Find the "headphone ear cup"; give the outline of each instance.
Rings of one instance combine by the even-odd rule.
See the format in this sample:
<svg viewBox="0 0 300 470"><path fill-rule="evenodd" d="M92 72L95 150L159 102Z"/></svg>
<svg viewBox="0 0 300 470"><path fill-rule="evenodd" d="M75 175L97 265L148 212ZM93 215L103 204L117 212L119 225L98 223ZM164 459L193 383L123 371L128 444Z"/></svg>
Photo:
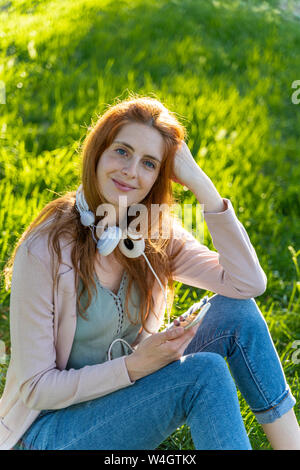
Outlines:
<svg viewBox="0 0 300 470"><path fill-rule="evenodd" d="M97 243L97 248L100 254L104 256L108 256L116 247L119 243L122 236L122 231L119 227L115 226L111 227L108 227L103 233L99 239Z"/></svg>
<svg viewBox="0 0 300 470"><path fill-rule="evenodd" d="M136 258L138 257L144 252L145 248L145 242L143 238L138 240L133 240L129 238L125 238L127 239L121 239L118 246L120 250L126 257L131 258Z"/></svg>

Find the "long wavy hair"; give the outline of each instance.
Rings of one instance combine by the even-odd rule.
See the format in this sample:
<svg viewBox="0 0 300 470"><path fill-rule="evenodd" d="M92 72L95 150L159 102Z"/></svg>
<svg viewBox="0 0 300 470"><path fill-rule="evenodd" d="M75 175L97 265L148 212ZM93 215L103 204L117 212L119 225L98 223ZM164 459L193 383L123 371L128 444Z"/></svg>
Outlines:
<svg viewBox="0 0 300 470"><path fill-rule="evenodd" d="M145 239L145 253L163 286L167 288L168 307L171 308L174 298L174 283L171 270L171 262L180 251L184 242L172 256L167 254L167 248L173 236L172 224L177 216L170 210L162 211L164 223L167 223L170 230L170 238L158 237L152 239L149 234L153 234L153 220L151 220L151 204L159 204L162 208L166 207L171 208L175 202L172 189L171 179L173 159L180 143L186 137L186 131L175 115L170 111L157 99L135 95L107 107L102 116L97 116L97 122L90 127L81 147L81 160L82 170L81 181L85 197L90 209L96 216L95 226L102 219L96 215L96 208L105 201L99 191L96 173L97 164L102 154L112 143L116 135L125 124L134 122L144 124L158 130L163 137L164 149L159 175L146 197L141 203L147 207L149 233ZM35 230L37 234L48 233L48 247L59 262L53 279L56 284L59 266L62 260L59 239L66 236L73 244L71 254L72 263L75 270L75 282L77 286L78 275L82 282L82 289L77 299L78 314L87 320L86 311L92 300L91 286L96 289L94 265L97 248L90 229L81 224L79 213L75 206L76 198L76 191L68 191L62 196L48 203L23 233L18 241L4 270L6 291L10 289L14 259L19 247ZM150 334L144 323L153 307L154 300L152 294L155 278L143 256L134 259L125 257L118 247L113 251L116 258L128 273L128 289L125 301L125 313L132 324L140 324ZM133 320L128 309L128 301L133 282L138 287L140 302L138 319ZM88 303L82 310L80 300L86 290L88 294Z"/></svg>

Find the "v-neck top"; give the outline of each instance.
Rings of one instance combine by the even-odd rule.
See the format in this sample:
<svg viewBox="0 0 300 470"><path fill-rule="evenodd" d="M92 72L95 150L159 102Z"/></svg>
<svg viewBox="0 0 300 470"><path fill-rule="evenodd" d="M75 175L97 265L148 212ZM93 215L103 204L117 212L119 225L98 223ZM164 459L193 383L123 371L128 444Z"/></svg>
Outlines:
<svg viewBox="0 0 300 470"><path fill-rule="evenodd" d="M7 371L4 390L0 402L0 450L10 450L24 434L38 416L42 409L60 409L100 397L132 385L126 365L125 356L90 366L64 371L73 345L73 350L69 365L81 365L106 360L105 356L110 339L116 338L118 329L124 338L132 326L126 331L127 319L120 320L119 303L112 293L97 286L98 295L91 305L88 322L76 316L76 302L75 275L72 259L73 243L62 239L62 266L57 281L53 286L53 261L48 234L42 232L38 237L23 241L18 248L15 259L11 284L10 313L11 357ZM248 299L259 296L266 290L267 280L246 230L237 217L230 200L223 198L225 211L217 213L203 212L215 251L211 250L197 240L182 227L175 227L175 235L166 252L172 259L171 271L174 281L234 299ZM146 325L152 332L158 332L164 317L164 299L157 281L154 286L153 296L155 303L154 308L147 318ZM123 343L118 342L113 345L112 353L119 354L118 347L123 347ZM115 332L109 338L107 323L112 324ZM181 240L187 237L186 242L178 254ZM119 293L122 307L124 291ZM91 325L97 327L97 333L92 332ZM83 341L85 328L87 341ZM73 344L77 325L77 337Z"/></svg>
<svg viewBox="0 0 300 470"><path fill-rule="evenodd" d="M108 351L111 344L115 339L120 338L131 344L135 339L141 326L141 322L136 325L131 324L125 312L125 300L128 287L128 276L125 270L122 277L119 289L117 295L109 289L101 285L97 275L95 273L96 288L96 292L92 299L91 303L85 313L89 319L83 319L78 313L77 307L77 320L76 329L71 351L66 368L79 369L87 365L92 365L102 363L108 361ZM133 284L131 295L128 304L130 315L132 319L137 320L139 311L139 296ZM114 359L131 353L130 348L122 342L118 341L111 347L110 358ZM88 298L87 291L85 291L80 299L81 305L85 306ZM77 294L78 295L82 288L82 282L80 278Z"/></svg>

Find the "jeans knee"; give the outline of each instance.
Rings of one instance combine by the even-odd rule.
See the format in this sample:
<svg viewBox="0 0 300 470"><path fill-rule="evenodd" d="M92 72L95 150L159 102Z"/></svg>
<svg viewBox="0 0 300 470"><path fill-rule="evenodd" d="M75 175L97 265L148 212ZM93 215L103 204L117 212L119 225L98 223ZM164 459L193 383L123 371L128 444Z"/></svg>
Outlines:
<svg viewBox="0 0 300 470"><path fill-rule="evenodd" d="M181 361L187 360L190 364L190 366L194 374L197 370L202 377L204 373L210 381L217 377L222 380L227 377L231 377L227 364L224 358L219 354L212 352L197 352L183 357Z"/></svg>
<svg viewBox="0 0 300 470"><path fill-rule="evenodd" d="M193 386L189 386L186 391L184 398L184 405L186 410L190 410L195 400L200 399L201 403L207 402L207 400L211 400L217 408L220 404L237 402L237 390L235 384L225 360L221 355L211 352L199 352L190 354L182 357L182 361L186 364L187 368L185 371L187 375L185 379L193 377Z"/></svg>
<svg viewBox="0 0 300 470"><path fill-rule="evenodd" d="M241 300L238 305L236 309L236 313L234 317L237 322L250 334L254 332L257 334L260 332L266 332L267 328L267 324L254 299L252 297L251 299Z"/></svg>
<svg viewBox="0 0 300 470"><path fill-rule="evenodd" d="M216 294L211 302L213 307L221 312L223 319L230 328L233 324L236 328L240 329L240 327L246 327L251 330L261 327L266 328L266 322L255 301L254 298L246 299L236 299Z"/></svg>

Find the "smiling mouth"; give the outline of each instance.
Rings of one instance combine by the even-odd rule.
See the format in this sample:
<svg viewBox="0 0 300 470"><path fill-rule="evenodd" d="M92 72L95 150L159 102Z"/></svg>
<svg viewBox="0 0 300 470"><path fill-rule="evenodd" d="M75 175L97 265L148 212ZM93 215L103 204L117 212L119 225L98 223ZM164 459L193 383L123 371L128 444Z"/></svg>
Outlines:
<svg viewBox="0 0 300 470"><path fill-rule="evenodd" d="M136 189L136 188L129 186L118 181L112 178L112 180L116 186L120 189L127 190L131 190Z"/></svg>

